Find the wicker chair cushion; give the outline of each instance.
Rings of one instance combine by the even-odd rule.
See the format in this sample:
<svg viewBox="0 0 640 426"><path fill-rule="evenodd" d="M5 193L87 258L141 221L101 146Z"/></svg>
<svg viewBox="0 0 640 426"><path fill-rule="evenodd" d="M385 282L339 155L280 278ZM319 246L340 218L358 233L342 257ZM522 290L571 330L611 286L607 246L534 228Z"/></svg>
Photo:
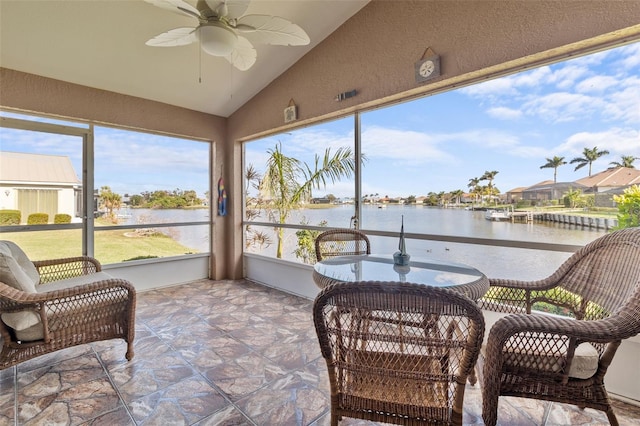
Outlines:
<svg viewBox="0 0 640 426"><path fill-rule="evenodd" d="M0 281L19 290L29 293L36 293L36 285L40 282L40 277L36 268L23 251L13 242L4 240L0 242Z"/></svg>
<svg viewBox="0 0 640 426"><path fill-rule="evenodd" d="M62 290L67 288L110 279L114 277L102 271L101 271L99 272L95 272L87 275L83 275L62 280L55 281L48 283L39 285L36 290L39 293Z"/></svg>
<svg viewBox="0 0 640 426"><path fill-rule="evenodd" d="M534 369L540 371L550 371L557 372L561 371L564 366L564 358L558 358L551 355L536 353L529 348L525 348L520 346L510 348L504 357L505 367ZM589 343L582 343L576 347L573 359L568 374L569 377L580 379L587 379L593 376L598 369L599 355L598 351Z"/></svg>
<svg viewBox="0 0 640 426"><path fill-rule="evenodd" d="M14 330L17 339L23 341L31 341L43 339L44 334L39 315L35 312L31 310L26 310L20 312L4 313L0 316L3 322ZM55 291L112 278L109 274L102 272L98 272L92 274L75 277L38 286L38 292Z"/></svg>
<svg viewBox="0 0 640 426"><path fill-rule="evenodd" d="M11 313L3 313L1 316L2 321L8 326L14 330L17 340L28 341L38 340L43 338L43 329L41 324L40 317L36 312L29 310Z"/></svg>

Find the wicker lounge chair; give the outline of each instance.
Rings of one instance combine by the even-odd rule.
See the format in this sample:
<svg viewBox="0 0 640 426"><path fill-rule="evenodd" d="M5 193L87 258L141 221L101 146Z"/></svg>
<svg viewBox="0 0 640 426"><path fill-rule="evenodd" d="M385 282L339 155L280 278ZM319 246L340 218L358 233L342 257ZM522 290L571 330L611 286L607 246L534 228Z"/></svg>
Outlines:
<svg viewBox="0 0 640 426"><path fill-rule="evenodd" d="M320 292L314 301L313 315L322 355L326 359L331 390L331 425L336 426L342 417L348 417L399 424L461 424L465 382L477 359L484 332L484 321L480 310L475 303L462 294L446 289L410 283L365 281L361 282L332 284Z"/></svg>
<svg viewBox="0 0 640 426"><path fill-rule="evenodd" d="M508 313L517 313L498 320L489 332L484 362L483 395L483 419L488 426L495 425L497 421L498 400L500 395L518 396L572 404L604 411L612 425L618 424L604 384L605 374L622 340L640 333L640 228L629 228L608 234L590 243L572 255L554 274L543 280L528 282L515 280L497 279L490 280L491 287L481 302L483 308ZM530 313L540 307L539 302L561 308L574 318Z"/></svg>
<svg viewBox="0 0 640 426"><path fill-rule="evenodd" d="M336 229L323 232L316 238L315 242L316 260L320 261L327 258L345 255L371 254L369 238L363 232L352 229Z"/></svg>
<svg viewBox="0 0 640 426"><path fill-rule="evenodd" d="M130 361L134 355L133 350L136 295L134 287L128 281L114 278L101 271L101 265L97 260L86 256L63 259L31 262L17 245L9 241L0 241L0 361L0 370L47 353L74 346L96 341L122 338L128 343L126 357Z"/></svg>

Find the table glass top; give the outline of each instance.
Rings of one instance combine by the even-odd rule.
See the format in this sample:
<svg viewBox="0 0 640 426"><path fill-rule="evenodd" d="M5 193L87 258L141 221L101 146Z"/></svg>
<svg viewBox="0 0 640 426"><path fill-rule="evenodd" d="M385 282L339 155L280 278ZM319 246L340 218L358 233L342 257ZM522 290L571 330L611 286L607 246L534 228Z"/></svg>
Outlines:
<svg viewBox="0 0 640 426"><path fill-rule="evenodd" d="M326 259L314 265L315 271L321 275L345 282L362 281L402 281L425 284L442 287L448 287L472 283L484 277L480 271L467 265L422 258L411 258L410 265L406 266L398 266L393 264L393 255L380 255L373 254L365 255L342 256Z"/></svg>

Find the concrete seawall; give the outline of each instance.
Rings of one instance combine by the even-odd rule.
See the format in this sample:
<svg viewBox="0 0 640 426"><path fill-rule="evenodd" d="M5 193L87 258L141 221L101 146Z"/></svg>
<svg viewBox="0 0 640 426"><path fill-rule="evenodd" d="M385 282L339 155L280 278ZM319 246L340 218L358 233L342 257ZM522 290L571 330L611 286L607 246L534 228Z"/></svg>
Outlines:
<svg viewBox="0 0 640 426"><path fill-rule="evenodd" d="M547 221L563 223L579 226L582 226L608 230L617 226L618 222L617 218L610 218L594 217L582 216L567 214L545 213L537 218Z"/></svg>

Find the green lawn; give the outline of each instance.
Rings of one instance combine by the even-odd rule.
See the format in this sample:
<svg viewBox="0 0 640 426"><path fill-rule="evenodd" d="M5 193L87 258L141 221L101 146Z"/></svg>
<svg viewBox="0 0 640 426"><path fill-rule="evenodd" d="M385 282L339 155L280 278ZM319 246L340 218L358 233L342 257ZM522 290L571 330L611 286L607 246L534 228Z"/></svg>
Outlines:
<svg viewBox="0 0 640 426"><path fill-rule="evenodd" d="M114 230L95 232L95 257L103 264L119 263L126 260L138 257L164 257L197 252L184 246L167 236L157 234L150 236L126 236L132 234L131 230ZM47 231L6 233L0 238L14 241L23 249L31 260L40 260L80 256L82 253L81 230L53 230Z"/></svg>

